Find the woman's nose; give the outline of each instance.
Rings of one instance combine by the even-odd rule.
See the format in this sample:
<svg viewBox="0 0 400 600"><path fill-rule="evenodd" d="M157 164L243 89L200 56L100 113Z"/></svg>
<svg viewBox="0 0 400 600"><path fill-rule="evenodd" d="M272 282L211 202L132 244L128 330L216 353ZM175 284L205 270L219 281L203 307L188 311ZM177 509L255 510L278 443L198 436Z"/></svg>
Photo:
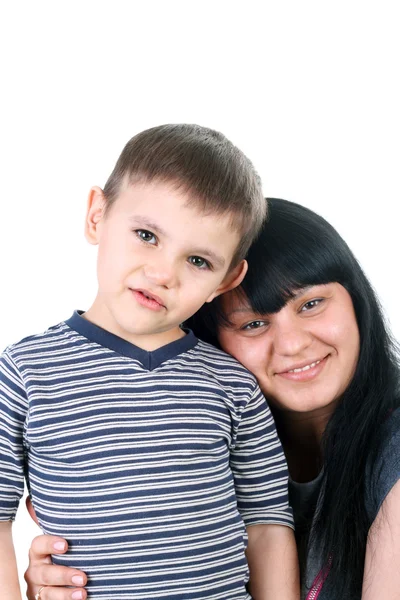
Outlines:
<svg viewBox="0 0 400 600"><path fill-rule="evenodd" d="M274 350L281 355L290 356L295 356L301 354L312 342L312 333L307 329L307 324L294 314L294 318L290 318L278 319L274 324Z"/></svg>

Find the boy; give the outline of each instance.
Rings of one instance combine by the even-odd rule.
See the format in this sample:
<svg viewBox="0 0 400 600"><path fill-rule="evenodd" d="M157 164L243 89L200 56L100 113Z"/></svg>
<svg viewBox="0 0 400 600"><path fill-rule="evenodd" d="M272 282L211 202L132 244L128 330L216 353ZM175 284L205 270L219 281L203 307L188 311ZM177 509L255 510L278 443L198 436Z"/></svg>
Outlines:
<svg viewBox="0 0 400 600"><path fill-rule="evenodd" d="M89 575L89 598L109 600L168 599L244 600L251 597L246 590L248 571L245 556L245 526L250 539L247 548L253 598L295 598L287 573L295 564L275 565L270 555L282 556L292 541L292 516L287 500L287 469L270 412L253 377L232 358L202 342L179 326L205 303L240 284L248 267L244 258L263 221L266 209L258 178L249 160L222 135L194 125L164 125L141 133L127 143L103 191L96 187L90 191L86 220L86 238L98 247L98 293L91 307L39 335L27 338L5 350L0 367L0 465L0 578L5 599L20 599L11 542L11 526L23 489L24 471L42 530L67 538L70 552L56 561L84 570Z"/></svg>

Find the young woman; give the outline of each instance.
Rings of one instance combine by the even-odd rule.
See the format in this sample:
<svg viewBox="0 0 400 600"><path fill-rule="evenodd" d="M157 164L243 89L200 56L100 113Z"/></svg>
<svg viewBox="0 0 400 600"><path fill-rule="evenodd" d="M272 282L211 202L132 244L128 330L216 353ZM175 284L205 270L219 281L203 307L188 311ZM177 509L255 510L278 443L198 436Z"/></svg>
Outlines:
<svg viewBox="0 0 400 600"><path fill-rule="evenodd" d="M394 600L400 598L400 380L398 358L373 290L351 251L336 231L320 216L294 203L270 199L270 217L262 234L248 255L249 269L242 286L203 308L189 324L198 336L220 346L239 360L255 375L272 409L289 465L291 502L294 512L302 582L302 598L309 600ZM32 598L40 585L72 585L72 576L80 573L45 564L56 539L40 536L34 543L27 578ZM41 593L42 600L71 598L79 590L45 587Z"/></svg>

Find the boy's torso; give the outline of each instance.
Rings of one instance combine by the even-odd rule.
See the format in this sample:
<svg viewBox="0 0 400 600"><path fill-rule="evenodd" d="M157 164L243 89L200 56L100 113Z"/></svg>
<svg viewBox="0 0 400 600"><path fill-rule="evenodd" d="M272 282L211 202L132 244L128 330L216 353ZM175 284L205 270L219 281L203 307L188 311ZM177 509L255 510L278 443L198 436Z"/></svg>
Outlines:
<svg viewBox="0 0 400 600"><path fill-rule="evenodd" d="M72 552L58 561L89 573L89 589L93 598L166 598L172 596L178 600L200 598L241 599L250 598L245 591L247 568L244 555L245 529L237 508L233 478L229 463L232 434L253 382L250 376L246 380L233 361L226 361L223 354L193 339L192 347L150 370L138 361L88 340L65 324L48 331L47 337L27 342L13 356L24 380L28 397L29 413L25 423L24 441L30 490L43 531L67 537ZM220 382L221 378L236 388L237 405L233 405Z"/></svg>

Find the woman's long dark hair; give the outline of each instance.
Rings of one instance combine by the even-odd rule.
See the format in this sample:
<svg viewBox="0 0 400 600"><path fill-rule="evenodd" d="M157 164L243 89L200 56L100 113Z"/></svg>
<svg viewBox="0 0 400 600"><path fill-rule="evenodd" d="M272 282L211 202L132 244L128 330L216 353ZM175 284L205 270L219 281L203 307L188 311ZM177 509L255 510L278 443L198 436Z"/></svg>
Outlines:
<svg viewBox="0 0 400 600"><path fill-rule="evenodd" d="M328 578L330 587L339 598L360 598L362 585L367 537L371 525L366 510L366 469L379 453L382 442L380 427L393 409L399 406L399 370L395 344L390 335L378 301L372 287L350 249L334 228L319 215L295 203L278 199L269 199L269 218L260 236L250 249L248 256L249 269L241 288L255 313L266 314L279 311L300 287L338 282L350 293L354 307L360 335L360 352L355 374L328 423L323 438L324 465L321 501L317 509L315 526L310 535L310 542L318 548L322 567L332 556L332 566ZM210 305L205 305L189 324L200 338L217 344L216 330L226 323L218 298Z"/></svg>

